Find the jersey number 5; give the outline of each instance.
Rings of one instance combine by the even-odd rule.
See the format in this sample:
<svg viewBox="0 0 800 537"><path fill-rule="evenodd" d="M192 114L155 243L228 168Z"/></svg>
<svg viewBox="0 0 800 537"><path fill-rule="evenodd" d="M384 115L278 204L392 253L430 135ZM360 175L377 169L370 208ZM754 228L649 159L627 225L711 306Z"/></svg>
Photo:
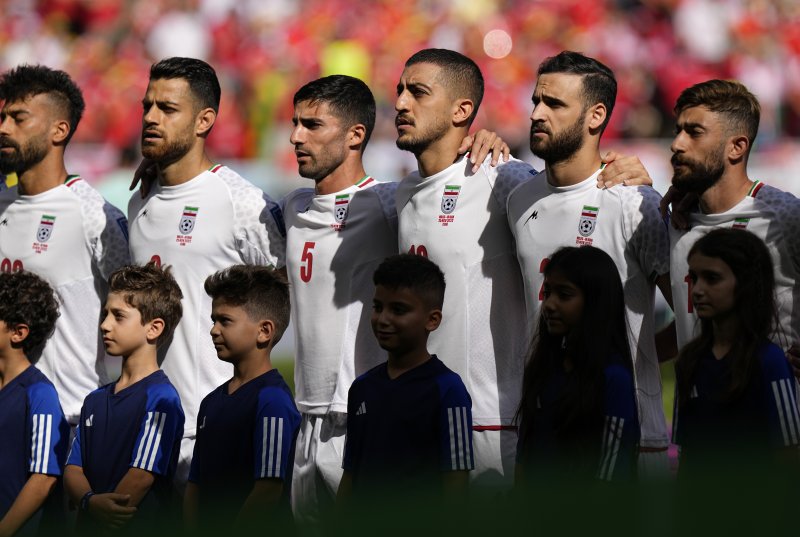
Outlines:
<svg viewBox="0 0 800 537"><path fill-rule="evenodd" d="M315 246L315 242L309 241L305 243L301 256L300 261L301 262L299 274L302 281L307 283L312 279L313 258L312 250Z"/></svg>

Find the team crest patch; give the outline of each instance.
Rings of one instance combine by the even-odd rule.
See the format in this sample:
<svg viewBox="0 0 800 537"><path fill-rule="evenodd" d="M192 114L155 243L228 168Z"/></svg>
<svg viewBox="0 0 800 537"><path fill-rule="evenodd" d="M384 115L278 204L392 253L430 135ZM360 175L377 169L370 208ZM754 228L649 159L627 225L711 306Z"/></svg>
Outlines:
<svg viewBox="0 0 800 537"><path fill-rule="evenodd" d="M334 212L335 220L339 223L344 223L347 217L350 194L343 194L341 195L337 195L335 199Z"/></svg>
<svg viewBox="0 0 800 537"><path fill-rule="evenodd" d="M180 234L176 238L176 242L183 246L187 244L191 243L192 238L190 235L194 228L198 211L198 207L185 206L178 226Z"/></svg>
<svg viewBox="0 0 800 537"><path fill-rule="evenodd" d="M595 231L597 216L599 211L599 207L583 206L579 223L578 229L580 236L576 238L576 245L591 245L593 241L589 236Z"/></svg>
<svg viewBox="0 0 800 537"><path fill-rule="evenodd" d="M748 218L736 218L733 223L732 228L733 229L739 229L744 230L746 229L750 219Z"/></svg>
<svg viewBox="0 0 800 537"><path fill-rule="evenodd" d="M55 216L47 215L42 215L36 234L36 240L33 244L32 249L37 253L41 253L47 250L48 246L46 243L51 238L56 218Z"/></svg>
<svg viewBox="0 0 800 537"><path fill-rule="evenodd" d="M443 226L447 226L454 221L455 215L453 213L456 207L458 198L460 192L461 186L457 185L446 185L443 194L441 202L441 209L442 213L438 218L439 223Z"/></svg>

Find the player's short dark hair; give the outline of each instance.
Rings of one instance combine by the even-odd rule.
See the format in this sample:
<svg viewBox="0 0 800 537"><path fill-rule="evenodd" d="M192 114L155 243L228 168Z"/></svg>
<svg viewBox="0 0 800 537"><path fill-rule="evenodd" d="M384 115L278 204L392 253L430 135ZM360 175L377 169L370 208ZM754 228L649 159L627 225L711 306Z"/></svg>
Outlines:
<svg viewBox="0 0 800 537"><path fill-rule="evenodd" d="M150 71L150 81L161 79L183 79L187 81L197 104L197 110L211 108L216 112L218 112L221 95L221 88L215 70L207 63L199 59L180 57L170 57L162 60L152 65Z"/></svg>
<svg viewBox="0 0 800 537"><path fill-rule="evenodd" d="M227 305L242 307L253 321L270 320L275 324L275 336L272 341L273 347L281 338L289 323L291 310L288 285L285 278L275 270L264 266L254 265L234 265L217 272L206 279L204 285L205 291L212 299L221 301Z"/></svg>
<svg viewBox="0 0 800 537"><path fill-rule="evenodd" d="M25 64L7 71L0 76L0 101L11 102L18 102L40 94L46 94L55 102L61 114L68 120L70 127L65 143L69 142L77 128L85 108L85 102L80 89L66 72L52 69L42 65L29 65Z"/></svg>
<svg viewBox="0 0 800 537"><path fill-rule="evenodd" d="M159 267L153 261L143 266L134 265L123 267L115 271L109 278L109 291L120 294L128 305L137 309L140 313L143 324L158 318L162 319L164 323L164 330L155 343L159 346L171 338L175 328L182 317L182 306L181 301L183 295L179 286L172 275L169 266Z"/></svg>
<svg viewBox="0 0 800 537"><path fill-rule="evenodd" d="M59 308L52 288L45 280L27 270L11 273L0 273L0 321L4 322L8 328L23 324L27 326L29 330L28 336L21 343L22 349L26 356L30 357L30 353L44 343L53 332L59 313Z"/></svg>
<svg viewBox="0 0 800 537"><path fill-rule="evenodd" d="M537 76L555 73L562 73L580 75L582 79L582 84L584 104L584 110L598 103L602 103L606 108L607 112L605 120L601 127L601 133L605 129L610 119L615 103L617 92L617 83L613 71L607 66L595 59L573 51L563 51L556 55L545 59L540 65L537 72Z"/></svg>
<svg viewBox="0 0 800 537"><path fill-rule="evenodd" d="M309 102L310 104L327 103L331 111L340 121L345 129L357 124L364 125L366 132L364 141L361 147L362 154L368 142L374 128L376 113L376 105L374 97L368 86L360 79L345 75L330 75L310 82L301 87L294 95L293 103L295 107L302 102Z"/></svg>
<svg viewBox="0 0 800 537"><path fill-rule="evenodd" d="M738 132L746 135L750 143L749 151L752 146L757 135L760 119L760 105L758 99L742 84L736 81L728 80L712 79L692 86L683 90L676 102L674 112L676 116L687 109L702 106L725 117L727 126L728 132Z"/></svg>
<svg viewBox="0 0 800 537"><path fill-rule="evenodd" d="M474 108L472 114L468 120L468 124L472 123L478 112L484 93L484 80L480 69L474 61L462 54L451 50L431 48L421 50L412 55L405 63L406 68L412 65L422 63L428 63L438 66L441 70L441 76L439 81L448 91L452 98L468 98L473 102Z"/></svg>
<svg viewBox="0 0 800 537"><path fill-rule="evenodd" d="M444 275L440 268L426 257L408 254L399 254L386 258L378 267L373 276L373 282L376 286L380 285L392 289L407 289L420 298L431 309L442 309L446 285Z"/></svg>

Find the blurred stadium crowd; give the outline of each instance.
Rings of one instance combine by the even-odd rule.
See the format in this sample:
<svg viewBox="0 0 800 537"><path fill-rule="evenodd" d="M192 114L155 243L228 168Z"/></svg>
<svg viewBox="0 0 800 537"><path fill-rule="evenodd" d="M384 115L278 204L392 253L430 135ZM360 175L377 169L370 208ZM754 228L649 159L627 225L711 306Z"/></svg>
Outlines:
<svg viewBox="0 0 800 537"><path fill-rule="evenodd" d="M372 87L379 105L376 139L394 140L393 109L396 81L405 59L416 50L429 46L456 49L475 59L485 73L486 94L477 125L498 131L515 149L527 147L531 93L537 66L543 58L564 49L584 51L613 67L621 88L605 140L667 138L672 132L671 108L680 90L696 82L715 77L740 79L759 97L763 109L759 143L763 149L788 136L800 136L800 2L789 0L372 0L0 0L0 68L5 69L20 63L42 63L65 70L81 85L89 105L75 141L102 145L105 159L124 165L137 162L141 112L138 104L145 90L150 63L166 56L181 55L203 58L217 69L224 89L220 119L208 143L213 154L220 159L270 159L276 171L294 178L297 166L284 133L291 116L293 91L308 80L336 72L361 77Z"/></svg>

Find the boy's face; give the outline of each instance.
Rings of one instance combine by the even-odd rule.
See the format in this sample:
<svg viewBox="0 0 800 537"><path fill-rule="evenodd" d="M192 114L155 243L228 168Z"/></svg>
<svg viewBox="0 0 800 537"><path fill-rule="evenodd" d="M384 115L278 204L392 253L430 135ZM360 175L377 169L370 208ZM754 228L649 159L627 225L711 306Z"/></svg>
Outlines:
<svg viewBox="0 0 800 537"><path fill-rule="evenodd" d="M108 296L102 314L102 320L100 326L105 347L108 354L114 356L130 356L137 350L148 344L148 334L152 327L152 321L143 324L141 315L138 309L128 304L121 293L111 292Z"/></svg>
<svg viewBox="0 0 800 537"><path fill-rule="evenodd" d="M210 333L219 359L228 362L237 363L270 341L264 333L263 326L265 321L254 321L243 307L228 304L218 299L213 299L211 316L213 323Z"/></svg>
<svg viewBox="0 0 800 537"><path fill-rule="evenodd" d="M378 284L375 291L371 321L373 331L381 347L391 354L402 355L426 348L428 334L439 326L441 319L441 311L437 309L431 309L417 294L406 288L390 288Z"/></svg>

